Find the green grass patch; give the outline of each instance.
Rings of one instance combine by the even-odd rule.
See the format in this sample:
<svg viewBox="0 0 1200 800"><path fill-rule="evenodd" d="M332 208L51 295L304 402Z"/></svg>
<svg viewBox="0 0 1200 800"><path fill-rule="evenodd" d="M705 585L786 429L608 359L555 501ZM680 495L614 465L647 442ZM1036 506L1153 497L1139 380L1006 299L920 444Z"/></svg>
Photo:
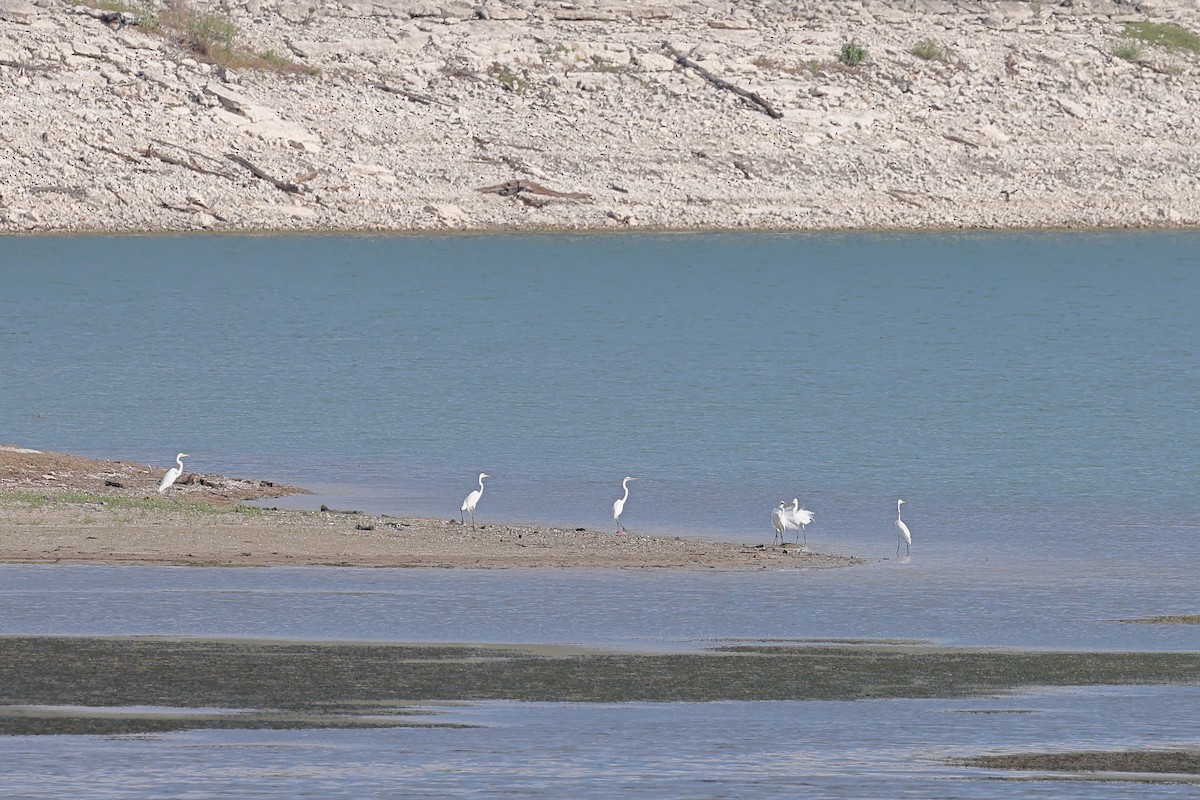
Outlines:
<svg viewBox="0 0 1200 800"><path fill-rule="evenodd" d="M1144 42L1165 48L1172 51L1184 51L1200 55L1200 36L1175 23L1161 23L1139 22L1126 24L1121 34L1127 39Z"/></svg>
<svg viewBox="0 0 1200 800"><path fill-rule="evenodd" d="M135 511L184 511L204 513L217 513L231 509L206 502L190 502L161 497L132 497L120 495L109 495L69 490L60 492L15 491L2 493L0 500L5 504L12 503L33 509L57 506L100 506L110 510ZM233 510L249 509L246 513L261 513L262 509L249 506L239 506Z"/></svg>
<svg viewBox="0 0 1200 800"><path fill-rule="evenodd" d="M1142 55L1144 51L1142 46L1138 41L1131 39L1124 39L1113 46L1112 52L1115 57L1128 61L1137 61Z"/></svg>
<svg viewBox="0 0 1200 800"><path fill-rule="evenodd" d="M266 510L260 507L241 504L237 504L233 509L233 512L248 517L261 517L266 514Z"/></svg>
<svg viewBox="0 0 1200 800"><path fill-rule="evenodd" d="M869 54L867 49L863 46L853 41L844 43L838 55L838 62L846 66L853 67L858 66L866 61Z"/></svg>

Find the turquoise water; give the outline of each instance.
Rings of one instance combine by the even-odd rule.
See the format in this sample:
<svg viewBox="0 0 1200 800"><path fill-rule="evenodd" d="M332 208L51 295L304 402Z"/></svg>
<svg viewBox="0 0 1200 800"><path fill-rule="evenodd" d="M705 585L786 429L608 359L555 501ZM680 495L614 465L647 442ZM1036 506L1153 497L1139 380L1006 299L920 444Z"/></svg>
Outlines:
<svg viewBox="0 0 1200 800"><path fill-rule="evenodd" d="M690 649L728 638L879 637L1000 646L1200 650L1195 627L1122 625L1119 617L1197 612L1200 517L1196 511L1200 314L1200 233L1188 233L414 237L43 237L0 240L0 442L166 465L180 449L192 454L189 469L289 481L319 490L291 503L453 517L479 471L491 472L478 519L606 527L624 475L638 475L623 520L632 531L769 542L771 507L795 496L816 513L809 545L870 560L854 570L725 572L202 569L0 566L0 633L162 634L407 641L559 642ZM0 737L0 779L20 797L537 796L811 797L1186 797L1188 787L997 782L985 771L946 767L940 758L994 749L1194 745L1195 688L1069 690L972 701L594 706L489 703L442 709L447 718L483 724L468 731L203 732L106 739ZM911 559L895 559L894 504L900 496L915 540Z"/></svg>
<svg viewBox="0 0 1200 800"><path fill-rule="evenodd" d="M5 354L0 402L5 438L23 445L167 464L179 449L192 453L190 468L296 481L323 493L298 503L348 505L373 513L454 515L480 470L493 474L479 508L480 518L607 526L623 475L638 475L623 521L635 531L762 539L777 501L797 497L818 515L808 534L827 548L882 555L893 545L894 502L901 496L920 551L991 549L1060 557L1081 549L1122 548L1170 558L1194 552L1200 376L1197 363L1200 234L1026 234L405 237L89 237L6 239L0 257L0 346Z"/></svg>

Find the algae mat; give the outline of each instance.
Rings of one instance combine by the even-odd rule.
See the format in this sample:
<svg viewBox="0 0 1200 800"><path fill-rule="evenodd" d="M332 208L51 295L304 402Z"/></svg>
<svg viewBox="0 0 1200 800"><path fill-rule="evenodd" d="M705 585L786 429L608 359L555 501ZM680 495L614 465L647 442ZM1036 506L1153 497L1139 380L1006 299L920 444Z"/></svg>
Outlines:
<svg viewBox="0 0 1200 800"><path fill-rule="evenodd" d="M697 702L721 700L849 700L871 698L951 698L1002 693L1025 687L1118 684L1200 684L1200 653L1110 652L1057 652L899 645L745 644L684 653L617 652L553 646L341 643L177 638L24 637L0 637L0 733L113 733L217 727L260 728L358 727L439 724L427 707L441 702L505 700L571 702Z"/></svg>

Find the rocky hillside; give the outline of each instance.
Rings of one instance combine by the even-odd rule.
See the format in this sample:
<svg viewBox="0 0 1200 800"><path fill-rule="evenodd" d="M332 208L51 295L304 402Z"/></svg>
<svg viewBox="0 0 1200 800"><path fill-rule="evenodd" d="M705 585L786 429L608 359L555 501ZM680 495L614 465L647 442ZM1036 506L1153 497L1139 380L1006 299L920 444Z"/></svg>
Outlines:
<svg viewBox="0 0 1200 800"><path fill-rule="evenodd" d="M0 231L549 229L622 228L845 228L1179 226L1200 224L1200 41L1196 0L1014 2L1010 0L575 0L226 0L191 5L73 5L63 0L0 0Z"/></svg>

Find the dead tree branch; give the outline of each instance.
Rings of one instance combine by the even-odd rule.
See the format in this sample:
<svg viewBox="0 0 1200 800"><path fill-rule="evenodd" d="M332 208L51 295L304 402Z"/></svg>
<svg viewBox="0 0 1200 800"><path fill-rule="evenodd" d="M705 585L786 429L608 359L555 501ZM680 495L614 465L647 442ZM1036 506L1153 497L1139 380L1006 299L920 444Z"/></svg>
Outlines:
<svg viewBox="0 0 1200 800"><path fill-rule="evenodd" d="M177 204L164 200L160 200L160 206L164 208L182 213L205 213L222 222L227 222L228 219L210 207L196 201L192 201L187 204Z"/></svg>
<svg viewBox="0 0 1200 800"><path fill-rule="evenodd" d="M667 42L662 42L662 48L671 55L680 66L694 70L707 81L717 87L731 92L755 106L772 118L777 119L782 117L783 113L776 109L766 100L756 93L735 85L716 76L687 56L683 54Z"/></svg>
<svg viewBox="0 0 1200 800"><path fill-rule="evenodd" d="M449 104L429 96L416 93L402 87L381 82L377 82L371 85L376 88L403 97L412 101L427 105L436 105L449 106Z"/></svg>
<svg viewBox="0 0 1200 800"><path fill-rule="evenodd" d="M87 143L93 148L110 154L116 156L129 163L140 163L140 159L135 156L125 153L113 148L103 145L98 145Z"/></svg>
<svg viewBox="0 0 1200 800"><path fill-rule="evenodd" d="M911 197L913 193L900 190L885 190L885 193L891 196L897 200L912 206L923 209L924 205Z"/></svg>
<svg viewBox="0 0 1200 800"><path fill-rule="evenodd" d="M194 159L176 157L155 149L153 146L149 146L142 152L142 156L156 158L165 163L186 168L199 173L233 179L234 175L227 171L211 169L200 164Z"/></svg>
<svg viewBox="0 0 1200 800"><path fill-rule="evenodd" d="M560 192L531 181L519 180L514 180L492 186L482 187L477 190L482 193L494 193L504 197L516 197L530 205L541 206L532 198L521 197L522 193L530 193L554 198L589 202L593 199L589 194L576 192Z"/></svg>
<svg viewBox="0 0 1200 800"><path fill-rule="evenodd" d="M251 172L254 176L270 183L282 191L293 194L299 194L305 192L305 188L295 183L280 180L271 176L255 165L243 157L231 153L225 155L228 159L244 167Z"/></svg>
<svg viewBox="0 0 1200 800"><path fill-rule="evenodd" d="M954 134L943 134L943 138L973 148L977 148L980 146L978 143Z"/></svg>

